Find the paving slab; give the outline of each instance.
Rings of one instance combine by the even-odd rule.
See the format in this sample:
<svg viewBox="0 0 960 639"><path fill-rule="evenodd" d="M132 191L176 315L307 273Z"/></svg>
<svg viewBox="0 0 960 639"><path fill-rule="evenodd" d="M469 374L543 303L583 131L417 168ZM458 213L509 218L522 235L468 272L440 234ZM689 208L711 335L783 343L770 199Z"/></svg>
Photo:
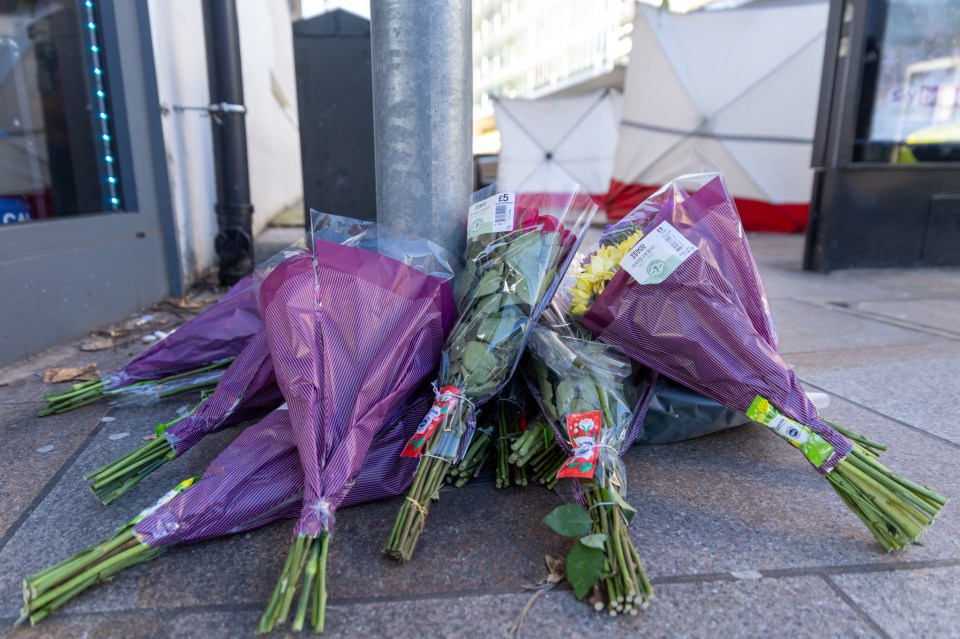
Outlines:
<svg viewBox="0 0 960 639"><path fill-rule="evenodd" d="M539 598L531 608L522 625L518 637L595 636L635 636L681 638L730 636L851 637L877 637L877 630L852 609L819 577L660 585L654 604L639 615L613 618L592 611L590 607L576 600L570 591L560 589ZM428 598L387 598L360 602L331 599L327 612L325 637L472 637L476 636L507 637L531 595L518 593ZM18 630L17 637L53 637L65 632L86 632L88 636L197 637L210 638L252 636L260 612L252 607L209 607L202 609L181 608L89 614L61 614L34 628ZM303 636L280 630L270 636L285 637ZM696 613L690 614L695 601Z"/></svg>
<svg viewBox="0 0 960 639"><path fill-rule="evenodd" d="M236 428L207 438L187 454L155 472L127 494L107 507L102 506L89 490L84 474L133 449L154 429L158 416L173 416L182 398L165 400L156 406L116 409L109 413L116 420L108 423L94 422L99 428L86 444L81 453L63 471L59 480L21 523L0 551L0 616L9 616L20 604L20 582L26 576L111 536L118 527L126 523L184 478L202 473L209 463L240 432ZM123 603L134 605L136 590L125 586L116 587L116 580L103 588L115 589ZM115 438L120 433L129 433L125 438ZM135 567L130 572L140 571L145 567ZM89 601L96 602L100 598L92 596Z"/></svg>
<svg viewBox="0 0 960 639"><path fill-rule="evenodd" d="M734 571L820 570L837 567L960 559L960 511L950 502L925 537L925 546L913 546L898 553L885 553L862 523L845 507L828 484L794 448L760 425L748 425L675 445L634 447L625 455L630 501L639 511L629 529L651 577L727 573ZM918 482L930 485L949 498L960 496L960 450L846 402L834 399L826 413L832 418L890 446L882 459L888 467Z"/></svg>
<svg viewBox="0 0 960 639"><path fill-rule="evenodd" d="M940 299L935 298L926 300L900 301L884 301L862 302L857 303L852 306L859 311L877 316L911 324L919 327L945 331L960 336L960 299ZM960 289L956 294L960 298Z"/></svg>
<svg viewBox="0 0 960 639"><path fill-rule="evenodd" d="M920 570L904 570L876 573L836 575L829 578L892 637L906 639L925 637L947 639L960 637L960 612L958 608L957 585L960 581L960 566Z"/></svg>
<svg viewBox="0 0 960 639"><path fill-rule="evenodd" d="M780 344L780 352L786 356L798 353L818 353L841 350L859 350L865 348L888 348L894 346L907 346L943 342L940 338L923 332L895 326L854 315L833 306L780 298L770 300Z"/></svg>
<svg viewBox="0 0 960 639"><path fill-rule="evenodd" d="M921 348L893 347L886 349L865 349L859 352L833 353L819 357L791 355L787 358L803 381L960 445L960 422L957 418L957 408L960 404L960 343L945 340L939 344Z"/></svg>
<svg viewBox="0 0 960 639"><path fill-rule="evenodd" d="M0 404L0 440L4 441L0 449L0 474L4 479L0 484L0 539L4 539L10 527L30 507L46 486L100 425L99 419L107 412L107 406L90 406L79 409L73 414L54 415L39 420L35 413L46 405L42 403Z"/></svg>

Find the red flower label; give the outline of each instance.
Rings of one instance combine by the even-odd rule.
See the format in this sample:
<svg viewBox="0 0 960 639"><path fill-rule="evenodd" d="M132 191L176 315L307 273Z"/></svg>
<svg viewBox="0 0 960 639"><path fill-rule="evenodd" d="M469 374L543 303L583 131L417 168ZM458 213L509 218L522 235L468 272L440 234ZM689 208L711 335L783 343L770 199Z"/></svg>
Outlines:
<svg viewBox="0 0 960 639"><path fill-rule="evenodd" d="M444 386L438 393L434 403L418 427L416 432L407 444L402 452L400 457L416 457L421 454L426 443L445 416L457 403L463 391L453 386Z"/></svg>
<svg viewBox="0 0 960 639"><path fill-rule="evenodd" d="M601 432L602 418L600 411L567 415L567 433L573 449L573 455L564 465L558 473L558 477L593 478L596 468L596 464L599 452L598 447Z"/></svg>

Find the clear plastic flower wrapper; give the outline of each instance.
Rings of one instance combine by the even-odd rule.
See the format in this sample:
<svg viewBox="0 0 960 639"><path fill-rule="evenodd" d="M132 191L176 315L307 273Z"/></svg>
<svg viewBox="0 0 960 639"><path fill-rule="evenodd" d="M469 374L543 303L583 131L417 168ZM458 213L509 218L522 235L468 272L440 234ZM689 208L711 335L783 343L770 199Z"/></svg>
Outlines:
<svg viewBox="0 0 960 639"><path fill-rule="evenodd" d="M566 575L577 596L582 599L589 596L596 610L606 610L613 614L633 614L646 605L653 592L638 552L626 529L636 511L627 501L627 479L621 456L634 441L642 428L644 414L652 396L656 376L644 367L635 366L619 349L595 341L589 336L563 325L548 326L541 323L533 330L525 358L523 372L563 455L556 474L558 478L573 478L576 504L562 506L546 517L545 522L560 534L578 538L567 559Z"/></svg>
<svg viewBox="0 0 960 639"><path fill-rule="evenodd" d="M34 625L88 588L109 579L123 569L152 559L165 550L176 545L203 541L252 530L284 518L296 518L301 514L304 479L288 411L282 406L245 430L210 465L202 477L185 480L122 528L111 538L31 576L24 580L24 604L18 624L28 620ZM399 494L408 487L416 468L416 460L401 458L399 453L431 404L432 396L424 392L415 397L393 428L387 430L375 442L358 476L340 507L347 507Z"/></svg>
<svg viewBox="0 0 960 639"><path fill-rule="evenodd" d="M183 455L208 434L261 417L281 404L283 399L275 378L265 331L261 328L227 369L213 393L191 411L168 423L158 425L157 437L115 460L85 475L98 499L106 505L118 498L140 482L143 478L174 459Z"/></svg>
<svg viewBox="0 0 960 639"><path fill-rule="evenodd" d="M258 299L277 382L287 403L305 481L303 509L295 527L290 553L257 630L267 633L286 618L302 578L301 603L293 628L303 627L303 610L310 608L310 624L314 630L323 630L326 590L324 574L330 538L334 528L335 514L375 442L392 423L415 389L435 373L443 345L457 313L451 282L455 262L444 249L424 239L408 236L382 225L315 213L308 249L289 251L258 269Z"/></svg>
<svg viewBox="0 0 960 639"><path fill-rule="evenodd" d="M918 539L947 501L936 492L893 473L877 461L876 452L882 446L821 417L779 352L765 292L734 204L719 172L685 176L665 186L614 227L571 269L564 286L571 316L601 341L618 346L631 357L667 377L766 426L801 452L887 550L898 549ZM615 242L613 234L630 228L630 239Z"/></svg>
<svg viewBox="0 0 960 639"><path fill-rule="evenodd" d="M571 185L567 193L539 194L503 193L494 184L473 194L468 216L466 256L458 303L460 316L443 350L434 406L403 454L422 457L412 488L400 509L383 552L404 562L411 558L425 523L429 508L450 469L468 450L476 423L476 409L495 396L512 377L530 330L551 298L597 208L595 202L578 186Z"/></svg>
<svg viewBox="0 0 960 639"><path fill-rule="evenodd" d="M39 412L40 417L64 412L95 402L105 397L119 399L128 403L153 402L162 394L168 396L194 389L189 385L175 383L178 379L226 367L261 326L256 305L252 277L246 277L236 284L215 303L148 348L130 361L122 370L97 380L75 384L66 391L44 396L48 406ZM154 388L158 383L167 386L163 391Z"/></svg>

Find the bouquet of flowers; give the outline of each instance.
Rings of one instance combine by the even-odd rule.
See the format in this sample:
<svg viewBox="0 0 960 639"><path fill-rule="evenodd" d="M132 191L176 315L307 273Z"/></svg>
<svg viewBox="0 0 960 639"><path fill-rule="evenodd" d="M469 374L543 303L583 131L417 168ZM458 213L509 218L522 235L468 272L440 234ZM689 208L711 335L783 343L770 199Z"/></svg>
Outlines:
<svg viewBox="0 0 960 639"><path fill-rule="evenodd" d="M682 177L700 188L690 195L676 182L666 186L621 223L643 229L643 238L618 253L618 261L594 260L608 243L606 238L573 269L567 286L570 314L601 341L620 347L632 358L695 391L742 413L771 429L801 451L887 550L902 548L920 536L946 502L943 497L888 470L876 458L863 438L821 418L789 367L780 356L764 290L738 216L719 173Z"/></svg>
<svg viewBox="0 0 960 639"><path fill-rule="evenodd" d="M636 512L626 501L627 479L620 457L637 437L653 391L654 379L645 369L635 371L631 361L617 349L578 334L567 326L550 327L540 324L533 331L527 350L524 373L549 425L566 456L557 473L558 478L574 478L574 494L579 505L562 506L544 519L557 533L578 538L567 559L566 576L580 599L590 594L596 610L606 609L613 615L624 613L636 614L639 607L645 607L653 592L638 553L627 531L627 525Z"/></svg>
<svg viewBox="0 0 960 639"><path fill-rule="evenodd" d="M230 426L261 417L281 404L283 400L275 379L265 332L260 328L236 359L230 364L211 396L204 400L190 413L158 427L157 437L116 460L85 475L98 499L105 505L118 498L140 482L145 477L165 464L188 451L205 436Z"/></svg>
<svg viewBox="0 0 960 639"><path fill-rule="evenodd" d="M253 287L252 277L246 277L233 286L221 299L148 348L130 361L122 370L97 380L77 383L66 391L44 396L48 406L37 414L41 417L61 413L93 403L105 397L119 400L124 403L143 403L191 390L213 387L222 371L243 348L256 331L261 327Z"/></svg>
<svg viewBox="0 0 960 639"><path fill-rule="evenodd" d="M468 221L465 273L458 306L461 316L444 347L434 406L405 450L404 455L423 456L414 483L396 518L383 552L402 561L410 560L424 526L431 501L435 498L449 470L467 451L475 427L477 407L492 398L510 380L531 329L554 291L597 207L578 186L568 194L527 195L497 192L495 184L472 195Z"/></svg>
<svg viewBox="0 0 960 639"><path fill-rule="evenodd" d="M109 579L123 569L152 559L168 548L179 544L192 543L255 529L283 518L296 518L301 514L304 480L288 411L283 406L248 428L215 459L202 477L186 479L119 530L115 536L24 580L24 604L18 624L28 620L34 625L88 588ZM429 395L424 393L412 402L406 414L374 444L359 475L340 507L346 507L400 494L408 486L416 467L415 460L400 458L399 452L429 407ZM298 619L303 620L304 614L298 608Z"/></svg>
<svg viewBox="0 0 960 639"><path fill-rule="evenodd" d="M267 633L284 620L302 577L301 607L310 605L312 628L322 631L326 593L325 564L336 511L362 467L372 444L388 429L412 392L435 371L443 344L455 318L456 308L450 281L454 274L444 250L428 241L404 236L384 226L339 217L316 214L309 251L293 251L258 269L259 303L278 384L287 402L305 480L303 509L296 525L291 551L257 630Z"/></svg>

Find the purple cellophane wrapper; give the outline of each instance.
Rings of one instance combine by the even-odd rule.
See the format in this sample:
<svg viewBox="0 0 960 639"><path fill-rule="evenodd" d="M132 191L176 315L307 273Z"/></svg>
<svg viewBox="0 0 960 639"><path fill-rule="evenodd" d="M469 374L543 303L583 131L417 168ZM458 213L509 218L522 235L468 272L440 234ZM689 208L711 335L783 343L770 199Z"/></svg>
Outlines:
<svg viewBox="0 0 960 639"><path fill-rule="evenodd" d="M171 444L179 456L194 446L205 436L230 426L261 417L283 403L283 397L275 378L266 334L261 327L233 362L227 368L213 393L191 413L168 428L163 435Z"/></svg>
<svg viewBox="0 0 960 639"><path fill-rule="evenodd" d="M206 540L255 529L281 519L299 517L301 512L304 474L301 467L288 411L279 408L256 424L248 427L230 446L213 461L200 481L162 506L135 526L135 530L140 539L152 547L169 546ZM400 458L400 453L431 405L432 394L423 393L410 403L402 419L375 441L355 482L349 486L341 507L356 505L401 494L408 488L416 471L418 460L414 458Z"/></svg>
<svg viewBox="0 0 960 639"><path fill-rule="evenodd" d="M672 379L735 410L745 412L759 394L787 416L811 428L834 446L835 452L818 470L827 471L852 449L849 442L821 420L792 371L763 332L757 330L758 310L765 308L758 291L755 266L737 213L719 176L685 199L670 200L644 229L647 235L662 222L668 222L697 249L660 284L640 285L624 270L618 271L581 322L600 340L617 346L634 359Z"/></svg>
<svg viewBox="0 0 960 639"><path fill-rule="evenodd" d="M157 379L190 371L238 355L257 330L261 328L252 276L247 276L236 284L214 304L147 349L132 360L119 372L110 377L110 388L117 388L139 381Z"/></svg>
<svg viewBox="0 0 960 639"><path fill-rule="evenodd" d="M315 535L332 529L334 512L346 495L346 489L363 465L371 445L416 388L433 373L457 310L449 281L423 273L395 259L354 247L316 240L313 256L305 254L285 260L264 279L260 288L260 309L266 328L277 380L287 402L305 478L304 507L294 533Z"/></svg>

